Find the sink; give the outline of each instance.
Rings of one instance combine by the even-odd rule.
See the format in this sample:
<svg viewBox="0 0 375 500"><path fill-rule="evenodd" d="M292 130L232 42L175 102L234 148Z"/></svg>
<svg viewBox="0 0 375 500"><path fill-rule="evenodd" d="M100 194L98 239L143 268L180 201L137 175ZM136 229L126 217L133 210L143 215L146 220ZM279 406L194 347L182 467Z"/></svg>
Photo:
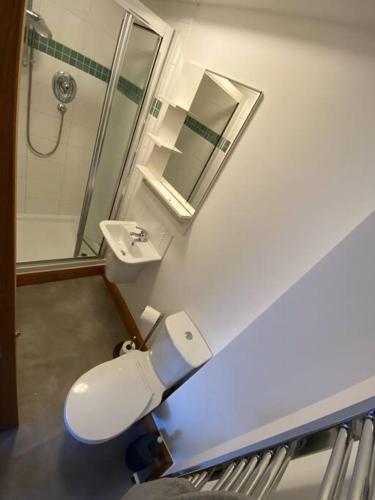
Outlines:
<svg viewBox="0 0 375 500"><path fill-rule="evenodd" d="M144 241L135 241L130 233L133 232L139 233L139 229L137 229L137 222L133 221L118 221L109 220L101 221L99 225L102 233L108 245L109 250L106 256L106 275L109 280L115 283L123 283L134 282L138 277L143 268L149 263L161 261L161 256L155 248L150 240Z"/></svg>

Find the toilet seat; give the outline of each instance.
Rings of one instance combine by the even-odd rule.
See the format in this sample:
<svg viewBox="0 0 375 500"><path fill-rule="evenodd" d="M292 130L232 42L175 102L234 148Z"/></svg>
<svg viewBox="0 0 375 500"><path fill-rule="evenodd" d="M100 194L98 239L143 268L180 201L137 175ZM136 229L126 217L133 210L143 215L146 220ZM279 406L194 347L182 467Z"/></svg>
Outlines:
<svg viewBox="0 0 375 500"><path fill-rule="evenodd" d="M79 377L72 387L66 399L64 414L65 424L70 433L79 441L90 444L96 444L114 438L123 432L139 419L157 406L160 402L165 388L157 377L149 361L148 352L132 351L113 360L100 364Z"/></svg>

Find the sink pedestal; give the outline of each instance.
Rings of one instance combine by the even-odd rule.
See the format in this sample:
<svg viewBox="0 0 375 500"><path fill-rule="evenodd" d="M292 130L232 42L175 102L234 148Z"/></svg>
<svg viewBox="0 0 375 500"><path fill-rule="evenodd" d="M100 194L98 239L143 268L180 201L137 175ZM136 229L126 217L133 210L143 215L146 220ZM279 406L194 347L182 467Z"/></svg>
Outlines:
<svg viewBox="0 0 375 500"><path fill-rule="evenodd" d="M138 278L145 264L129 264L125 265L121 260L116 257L112 250L108 249L106 255L105 277L111 282L120 284L123 283L131 283L135 282Z"/></svg>

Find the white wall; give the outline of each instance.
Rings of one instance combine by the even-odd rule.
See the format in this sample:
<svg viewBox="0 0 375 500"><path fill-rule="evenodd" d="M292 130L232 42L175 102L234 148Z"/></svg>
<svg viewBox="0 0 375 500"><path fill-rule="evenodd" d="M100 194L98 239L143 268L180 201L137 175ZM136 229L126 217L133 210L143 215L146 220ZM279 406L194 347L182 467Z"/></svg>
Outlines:
<svg viewBox="0 0 375 500"><path fill-rule="evenodd" d="M108 84L72 66L36 50L33 77L33 91L31 105L31 135L34 146L44 152L52 149L56 141L60 116L56 108L57 101L52 92L52 76L57 71L68 71L77 81L77 95L74 101L67 106L61 143L56 153L49 158L43 159L36 156L28 149L26 141L26 120L28 77L28 68L21 67L19 112L17 208L19 213L44 214L79 215L82 203L104 96ZM44 17L53 34L55 40L110 68L122 19L122 9L111 0L60 1L56 0L34 0L33 8Z"/></svg>
<svg viewBox="0 0 375 500"><path fill-rule="evenodd" d="M146 4L177 29L180 36L180 48L186 58L263 91L265 98L189 231L183 235L175 220L146 187L142 186L130 201L130 210L122 212L122 218L135 219L145 225L160 224L174 234L173 242L160 266L151 266L134 285L123 287L125 297L136 319L148 302L167 314L184 308L192 317L215 353L233 339L343 238L374 209L375 170L373 164L375 145L372 137L375 126L375 102L373 98L375 79L375 39L373 32L351 26L253 11L170 3L150 0ZM173 59L168 67L168 75L179 60Z"/></svg>
<svg viewBox="0 0 375 500"><path fill-rule="evenodd" d="M373 297L375 293L375 212L341 243L197 373L165 401L155 412L157 426L161 430L174 462L173 471L193 466L253 446L276 435L282 434L368 399L373 398L362 411L370 410L375 403L374 393L375 371L373 356L375 349Z"/></svg>

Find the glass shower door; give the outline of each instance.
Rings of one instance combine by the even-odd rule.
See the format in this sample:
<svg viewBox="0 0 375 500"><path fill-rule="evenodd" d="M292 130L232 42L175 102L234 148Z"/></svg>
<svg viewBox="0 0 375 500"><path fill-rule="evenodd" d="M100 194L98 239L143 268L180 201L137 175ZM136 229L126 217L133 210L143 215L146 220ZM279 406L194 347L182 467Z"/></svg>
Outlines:
<svg viewBox="0 0 375 500"><path fill-rule="evenodd" d="M76 256L81 256L91 251L98 255L103 239L99 228L99 221L110 218L116 194L118 190L135 128L139 117L147 87L158 52L161 38L154 32L133 23L127 42L125 52L118 77L105 132L98 163L92 167L93 181L86 191L86 215L83 211L77 238Z"/></svg>

